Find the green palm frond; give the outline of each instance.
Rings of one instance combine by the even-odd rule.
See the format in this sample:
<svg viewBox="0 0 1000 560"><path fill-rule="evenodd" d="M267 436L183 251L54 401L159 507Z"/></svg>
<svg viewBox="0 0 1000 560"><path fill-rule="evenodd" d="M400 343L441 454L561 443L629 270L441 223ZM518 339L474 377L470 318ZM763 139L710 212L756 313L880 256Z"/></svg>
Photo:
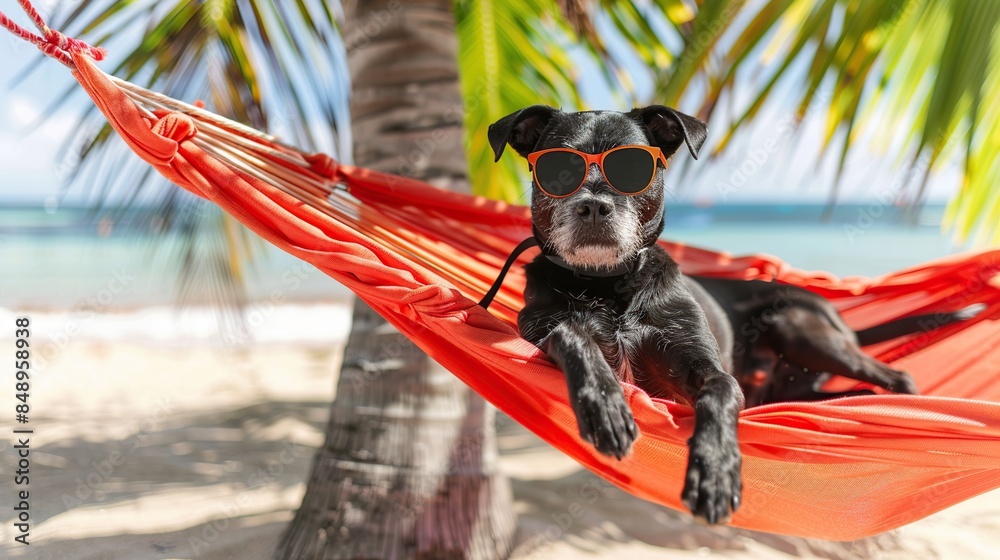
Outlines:
<svg viewBox="0 0 1000 560"><path fill-rule="evenodd" d="M674 63L664 72L660 72L660 77L669 75L669 79L658 79L655 96L657 102L668 105L677 106L683 93L688 90L695 78L700 74L713 48L728 28L744 3L744 0L704 0L700 4L696 16L682 28L684 39L683 47L674 58Z"/></svg>
<svg viewBox="0 0 1000 560"><path fill-rule="evenodd" d="M984 92L972 101L979 116L969 131L967 152L971 155L966 161L965 174L958 194L953 198L945 215L945 224L952 228L957 238L962 239L973 237L978 244L1000 244L1000 105L994 102L1000 92L1000 39L994 37Z"/></svg>
<svg viewBox="0 0 1000 560"><path fill-rule="evenodd" d="M836 1L837 9L830 12L840 31L830 38L825 29L808 40L815 47L807 81L799 99L799 116L815 101L823 79L834 81L828 99L821 100L828 113L823 149L830 148L840 132L840 169L863 131L871 132L877 146L898 145L896 157L907 161L918 177L915 185L904 185L908 190L898 195L920 204L931 173L957 158L964 162L965 178L950 206L945 223L951 227L959 240L967 240L979 227L978 241L997 240L1000 221L989 221L999 172L993 164L999 152L997 143L989 141L998 114L984 100L1000 97L1000 86L995 77L1000 61L997 43L1000 3L984 0L910 0L899 2ZM777 56L784 64L810 53L791 49ZM761 90L753 103L758 104L769 92ZM894 142L893 135L905 134L905 142Z"/></svg>
<svg viewBox="0 0 1000 560"><path fill-rule="evenodd" d="M648 6L642 6L636 3L605 0L600 3L601 11L609 20L634 53L650 68L657 72L665 71L675 59L674 53L665 46L675 37L679 36L679 30L693 20L696 12L681 1L673 0L660 0Z"/></svg>
<svg viewBox="0 0 1000 560"><path fill-rule="evenodd" d="M458 1L455 7L463 97L465 101L465 130L470 179L474 192L493 198L521 202L528 189L528 179L516 157L508 153L495 165L492 150L487 141L487 129L490 124L516 110L534 104L546 104L582 108L583 103L576 86L578 77L571 71L576 66L570 59L569 49L575 37L562 18L555 3L538 0L492 0L474 1Z"/></svg>

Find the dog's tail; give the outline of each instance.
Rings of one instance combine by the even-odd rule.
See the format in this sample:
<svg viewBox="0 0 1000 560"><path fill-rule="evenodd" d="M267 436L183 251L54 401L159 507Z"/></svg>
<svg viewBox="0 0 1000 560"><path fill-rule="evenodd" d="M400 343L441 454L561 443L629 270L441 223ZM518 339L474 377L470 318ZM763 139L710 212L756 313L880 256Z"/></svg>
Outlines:
<svg viewBox="0 0 1000 560"><path fill-rule="evenodd" d="M988 307L980 302L956 311L919 315L902 318L855 332L860 345L864 346L886 341L903 336L920 332L929 332L946 325L972 319Z"/></svg>

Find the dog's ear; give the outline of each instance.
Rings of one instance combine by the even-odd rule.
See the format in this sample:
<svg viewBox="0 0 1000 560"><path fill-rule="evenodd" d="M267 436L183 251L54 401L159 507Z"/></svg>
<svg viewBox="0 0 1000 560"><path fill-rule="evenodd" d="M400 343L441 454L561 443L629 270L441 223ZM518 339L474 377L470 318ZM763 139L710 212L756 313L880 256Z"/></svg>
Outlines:
<svg viewBox="0 0 1000 560"><path fill-rule="evenodd" d="M660 105L653 105L643 108L635 109L627 114L628 116L645 126L651 136L667 157L671 156L678 150L682 143L686 143L692 156L697 159L699 151L706 139L708 130L706 123L696 118L680 112L672 108Z"/></svg>
<svg viewBox="0 0 1000 560"><path fill-rule="evenodd" d="M552 107L541 105L535 105L520 110L505 117L489 126L488 133L488 138L495 155L495 162L499 160L508 142L511 147L521 155L526 157L533 149L538 142L543 131L551 119L559 110Z"/></svg>

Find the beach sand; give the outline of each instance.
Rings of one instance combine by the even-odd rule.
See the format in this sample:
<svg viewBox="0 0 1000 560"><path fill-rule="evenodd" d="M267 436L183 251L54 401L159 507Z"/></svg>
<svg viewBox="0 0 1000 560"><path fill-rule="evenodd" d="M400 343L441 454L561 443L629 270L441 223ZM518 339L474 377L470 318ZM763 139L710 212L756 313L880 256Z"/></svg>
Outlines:
<svg viewBox="0 0 1000 560"><path fill-rule="evenodd" d="M14 488L10 476L0 481L3 499L0 530L7 558L75 560L198 558L212 560L266 560L301 499L314 450L320 444L339 366L340 348L346 331L344 306L327 309L340 326L303 344L288 342L288 335L274 336L234 351L208 336L192 340L187 329L175 328L166 336L143 335L139 325L148 323L141 313L104 320L119 325L121 333L111 336L105 323L89 324L49 356L32 381L31 547L12 546L13 518L9 504ZM696 525L684 514L645 502L607 485L503 415L498 422L502 467L511 479L520 523L515 559L627 558L633 560L702 557L717 554L734 559L802 558L949 559L997 558L1000 550L1000 490L985 494L898 530L854 542L838 543ZM603 489L601 499L584 507L567 528L552 529L587 485ZM16 460L9 436L0 441L0 464L4 473L12 472ZM15 427L7 414L0 416L0 431L7 434ZM14 407L9 391L2 391L3 411ZM272 324L274 333L286 332Z"/></svg>

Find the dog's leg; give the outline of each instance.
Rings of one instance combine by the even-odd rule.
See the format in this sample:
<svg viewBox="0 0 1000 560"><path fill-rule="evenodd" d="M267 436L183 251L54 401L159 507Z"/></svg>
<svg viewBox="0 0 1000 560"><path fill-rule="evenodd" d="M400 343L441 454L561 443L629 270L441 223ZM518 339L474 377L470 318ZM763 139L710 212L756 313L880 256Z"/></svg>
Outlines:
<svg viewBox="0 0 1000 560"><path fill-rule="evenodd" d="M581 437L592 444L602 453L620 459L627 455L638 434L638 430L620 384L585 325L578 322L566 321L558 325L544 341L542 349L560 368L566 377L570 399L577 419Z"/></svg>
<svg viewBox="0 0 1000 560"><path fill-rule="evenodd" d="M919 394L914 381L908 373L894 369L864 353L850 336L830 325L825 318L807 310L792 308L778 317L773 326L773 336L769 337L773 349L785 360L800 367L807 367L812 372L824 372L867 382L896 393Z"/></svg>
<svg viewBox="0 0 1000 560"><path fill-rule="evenodd" d="M866 389L830 392L821 390L820 387L831 377L829 373L807 372L800 367L794 366L783 360L774 368L773 378L770 387L759 404L766 404L776 402L801 401L808 402L855 396L874 395L874 391Z"/></svg>
<svg viewBox="0 0 1000 560"><path fill-rule="evenodd" d="M741 457L737 436L737 419L745 401L737 380L722 368L717 342L710 332L703 310L692 300L676 294L665 306L650 312L659 315L656 321L661 327L651 341L657 347L646 349L669 366L674 383L695 408L695 428L689 443L689 457L682 499L693 515L712 524L725 522L739 506L741 497Z"/></svg>
<svg viewBox="0 0 1000 560"><path fill-rule="evenodd" d="M742 489L741 476L741 457L736 432L737 413L742 409L742 395L734 378L724 372L709 370L697 377L701 382L696 384L694 433L688 443L690 452L682 498L693 514L713 524L727 522L732 512L739 507Z"/></svg>

